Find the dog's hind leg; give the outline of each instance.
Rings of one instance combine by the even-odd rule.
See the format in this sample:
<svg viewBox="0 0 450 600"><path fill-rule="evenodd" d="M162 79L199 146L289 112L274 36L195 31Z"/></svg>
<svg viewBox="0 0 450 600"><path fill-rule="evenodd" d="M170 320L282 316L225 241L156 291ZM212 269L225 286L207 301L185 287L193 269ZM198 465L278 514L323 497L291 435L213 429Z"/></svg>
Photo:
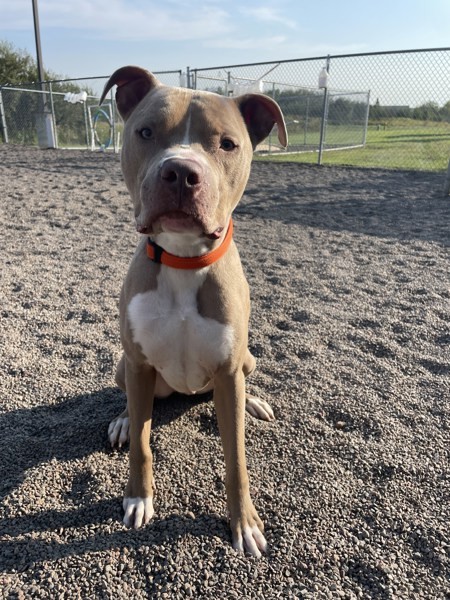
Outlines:
<svg viewBox="0 0 450 600"><path fill-rule="evenodd" d="M129 440L129 423L128 408L126 407L124 411L110 422L108 430L108 436L112 447L116 446L119 448ZM124 392L126 392L125 377L125 355L123 354L118 364L116 371L115 380L118 387Z"/></svg>
<svg viewBox="0 0 450 600"><path fill-rule="evenodd" d="M244 376L247 377L252 374L256 367L256 361L255 357L251 354L250 350L247 349L247 351L246 355L242 369L243 369Z"/></svg>
<svg viewBox="0 0 450 600"><path fill-rule="evenodd" d="M126 392L125 375L125 354L123 353L120 359L116 369L115 377L115 381L118 387L124 392Z"/></svg>
<svg viewBox="0 0 450 600"><path fill-rule="evenodd" d="M245 408L248 413L254 417L261 420L270 421L275 421L275 416L271 407L267 402L261 399L246 393L246 401Z"/></svg>
<svg viewBox="0 0 450 600"><path fill-rule="evenodd" d="M119 447L119 448L129 440L129 422L128 407L117 417L111 421L108 430L108 435L111 445ZM175 391L166 383L162 377L157 374L155 386L155 396L159 398L166 398ZM117 366L115 377L116 385L126 394L125 373L125 354L123 354Z"/></svg>
<svg viewBox="0 0 450 600"><path fill-rule="evenodd" d="M119 448L129 440L129 421L128 410L126 407L125 410L117 417L112 420L109 425L108 430L108 435L110 443L112 447L116 446Z"/></svg>
<svg viewBox="0 0 450 600"><path fill-rule="evenodd" d="M245 407L247 412L255 418L267 421L271 421L276 420L271 406L266 401L251 395L246 391L246 402ZM249 376L255 370L256 364L256 360L247 348L246 357L243 366L243 372L245 377Z"/></svg>

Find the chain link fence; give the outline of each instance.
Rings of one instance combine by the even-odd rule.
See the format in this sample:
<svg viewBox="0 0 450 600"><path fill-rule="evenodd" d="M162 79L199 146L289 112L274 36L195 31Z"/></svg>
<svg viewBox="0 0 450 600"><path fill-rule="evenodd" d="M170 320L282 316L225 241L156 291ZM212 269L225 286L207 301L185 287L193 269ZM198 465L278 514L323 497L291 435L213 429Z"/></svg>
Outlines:
<svg viewBox="0 0 450 600"><path fill-rule="evenodd" d="M99 104L99 99L108 76L94 78L65 80L10 86L0 86L0 126L3 142L8 143L57 148L115 150L119 150L123 123L116 110L112 92L101 108ZM182 71L154 72L162 82L172 86L183 85Z"/></svg>
<svg viewBox="0 0 450 600"><path fill-rule="evenodd" d="M290 61L226 66L191 70L192 87L199 89L210 89L226 95L233 95L236 87L241 93L247 84L249 90L257 88L274 97L281 104L287 118L290 145L288 151L298 152L295 156L284 157L274 154L270 159L277 160L282 159L373 167L398 168L424 170L445 170L450 159L450 48L315 57ZM318 90L319 75L324 68L328 71L328 84L325 90ZM278 149L269 140L270 152Z"/></svg>
<svg viewBox="0 0 450 600"><path fill-rule="evenodd" d="M163 83L212 91L229 96L252 91L268 94L279 102L285 115L289 136L288 157L278 145L275 133L257 150L260 155L270 154L271 160L291 160L373 167L425 170L445 170L450 157L450 48L316 57L296 60L192 69L155 73ZM11 143L38 144L39 131L53 130L55 146L62 147L116 148L120 147L121 123L112 101L100 109L97 103L107 77L46 83L43 94L41 86L0 86L0 123L3 140ZM76 94L83 90L88 95L84 103L70 104L63 98L68 92ZM326 85L319 89L318 81L325 68L327 75Z"/></svg>
<svg viewBox="0 0 450 600"><path fill-rule="evenodd" d="M233 71L243 67L219 69L214 75L208 71L192 71L191 83L192 87L228 96L236 96L250 92L265 93L277 101L283 111L289 138L288 153L309 152L319 150L358 147L365 144L369 110L370 91L356 92L326 88L304 87L269 79L277 67L270 64L269 72L254 79L249 76L235 75ZM256 152L260 154L275 154L285 150L279 146L275 130L266 141L257 147Z"/></svg>

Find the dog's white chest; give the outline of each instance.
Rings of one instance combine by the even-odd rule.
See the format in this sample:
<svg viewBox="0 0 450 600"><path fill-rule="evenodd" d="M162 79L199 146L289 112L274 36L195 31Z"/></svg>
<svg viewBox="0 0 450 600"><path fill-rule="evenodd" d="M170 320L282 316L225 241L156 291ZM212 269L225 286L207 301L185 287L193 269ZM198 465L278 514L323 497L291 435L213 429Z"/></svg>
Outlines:
<svg viewBox="0 0 450 600"><path fill-rule="evenodd" d="M213 319L203 317L199 314L197 306L197 292L206 275L206 269L199 272L187 272L171 269L161 269L157 279L157 289L133 296L128 306L128 315L134 342L139 344L149 364L155 367L170 387L179 392L191 394L202 390L213 377L216 370L231 354L233 342L233 328L229 325L224 325Z"/></svg>

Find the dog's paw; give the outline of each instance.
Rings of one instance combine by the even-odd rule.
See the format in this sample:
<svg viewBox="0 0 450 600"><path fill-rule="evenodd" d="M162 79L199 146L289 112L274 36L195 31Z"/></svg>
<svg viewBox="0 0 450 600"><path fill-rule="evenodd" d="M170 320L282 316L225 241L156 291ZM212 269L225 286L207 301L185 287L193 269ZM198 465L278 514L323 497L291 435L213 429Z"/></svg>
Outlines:
<svg viewBox="0 0 450 600"><path fill-rule="evenodd" d="M263 533L264 526L253 505L249 499L246 512L236 519L231 518L232 544L234 549L241 552L247 552L255 557L260 558L263 552L266 553L268 545Z"/></svg>
<svg viewBox="0 0 450 600"><path fill-rule="evenodd" d="M123 521L126 526L137 529L148 523L153 516L154 512L153 503L153 497L148 497L144 498L138 497L135 498L125 497L123 501L124 516Z"/></svg>
<svg viewBox="0 0 450 600"><path fill-rule="evenodd" d="M272 409L270 405L265 401L253 396L246 394L246 411L255 418L267 421L274 421L275 417Z"/></svg>
<svg viewBox="0 0 450 600"><path fill-rule="evenodd" d="M111 446L113 447L117 446L119 448L129 440L129 417L121 417L119 416L110 423L108 430L108 435Z"/></svg>
<svg viewBox="0 0 450 600"><path fill-rule="evenodd" d="M259 558L262 556L262 552L266 552L268 546L264 536L257 525L251 527L248 525L243 528L241 532L234 537L232 544L234 549L240 552L246 551L254 557Z"/></svg>

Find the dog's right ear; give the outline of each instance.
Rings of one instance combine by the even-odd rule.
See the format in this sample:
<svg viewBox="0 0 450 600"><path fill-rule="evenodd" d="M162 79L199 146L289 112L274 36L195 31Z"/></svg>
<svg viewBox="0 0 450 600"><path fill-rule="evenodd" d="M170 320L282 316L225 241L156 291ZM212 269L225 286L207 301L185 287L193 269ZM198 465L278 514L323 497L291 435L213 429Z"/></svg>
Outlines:
<svg viewBox="0 0 450 600"><path fill-rule="evenodd" d="M106 84L102 93L99 104L101 105L110 89L115 85L117 86L116 95L116 101L119 112L125 121L137 105L150 90L161 85L162 85L153 74L139 67L133 66L127 66L119 69L114 72Z"/></svg>
<svg viewBox="0 0 450 600"><path fill-rule="evenodd" d="M254 149L261 142L269 135L275 123L278 129L278 137L281 145L286 149L288 142L288 136L285 121L280 107L273 99L266 95L250 93L237 97L234 99L243 117Z"/></svg>

